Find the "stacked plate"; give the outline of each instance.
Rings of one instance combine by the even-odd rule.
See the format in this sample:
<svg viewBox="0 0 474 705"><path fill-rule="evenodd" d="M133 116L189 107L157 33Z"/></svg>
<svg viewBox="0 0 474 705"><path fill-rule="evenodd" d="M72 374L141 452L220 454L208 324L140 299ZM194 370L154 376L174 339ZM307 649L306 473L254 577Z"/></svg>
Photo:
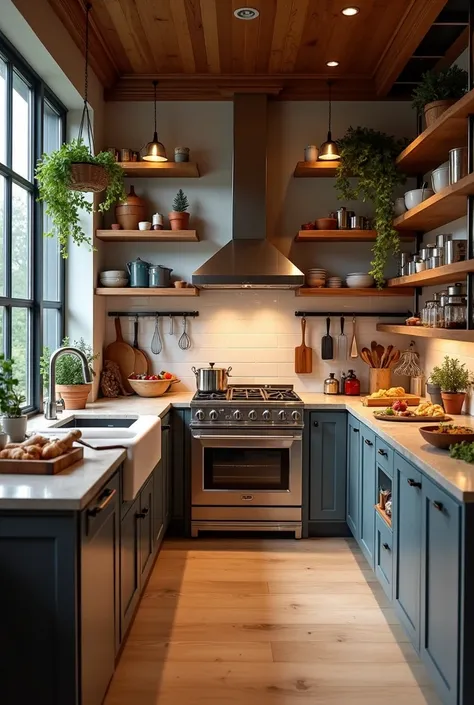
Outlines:
<svg viewBox="0 0 474 705"><path fill-rule="evenodd" d="M327 271L325 269L317 268L312 268L307 270L306 277L306 282L309 287L321 288L325 286L326 282L327 275Z"/></svg>
<svg viewBox="0 0 474 705"><path fill-rule="evenodd" d="M373 277L369 274L365 273L349 273L346 278L346 283L349 288L369 288L374 286L374 281Z"/></svg>
<svg viewBox="0 0 474 705"><path fill-rule="evenodd" d="M127 286L128 282L128 278L125 271L121 270L109 270L100 273L100 282L102 286L110 288L121 288Z"/></svg>
<svg viewBox="0 0 474 705"><path fill-rule="evenodd" d="M340 277L336 276L332 276L327 279L327 287L330 288L341 288L342 286L342 280Z"/></svg>

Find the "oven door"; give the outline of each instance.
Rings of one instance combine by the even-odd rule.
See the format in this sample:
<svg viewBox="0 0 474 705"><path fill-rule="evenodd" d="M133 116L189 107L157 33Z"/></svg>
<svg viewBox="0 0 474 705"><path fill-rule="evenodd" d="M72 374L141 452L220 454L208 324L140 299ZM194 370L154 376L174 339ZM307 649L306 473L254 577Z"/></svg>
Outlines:
<svg viewBox="0 0 474 705"><path fill-rule="evenodd" d="M268 430L246 429L245 435L240 431L222 431L218 429L192 429L192 505L249 506L302 506L302 431L298 429L285 430L281 429Z"/></svg>

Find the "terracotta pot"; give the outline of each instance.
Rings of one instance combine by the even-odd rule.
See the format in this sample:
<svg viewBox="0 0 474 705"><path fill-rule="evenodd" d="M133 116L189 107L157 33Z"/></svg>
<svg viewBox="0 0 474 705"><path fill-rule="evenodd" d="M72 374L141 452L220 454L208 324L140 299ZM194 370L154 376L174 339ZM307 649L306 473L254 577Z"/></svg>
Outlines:
<svg viewBox="0 0 474 705"><path fill-rule="evenodd" d="M451 414L456 415L461 413L466 394L463 392L459 393L455 393L441 392L441 396L443 401L443 404L446 414Z"/></svg>
<svg viewBox="0 0 474 705"><path fill-rule="evenodd" d="M187 230L189 226L189 222L190 214L186 212L177 212L173 211L168 214L171 230Z"/></svg>
<svg viewBox="0 0 474 705"><path fill-rule="evenodd" d="M26 416L23 415L19 417L3 417L2 420L3 432L9 435L10 442L19 443L23 442L26 434L27 420Z"/></svg>
<svg viewBox="0 0 474 705"><path fill-rule="evenodd" d="M428 127L435 123L438 118L452 105L457 101L453 100L440 100L438 101L434 101L425 105L424 110L426 125Z"/></svg>
<svg viewBox="0 0 474 705"><path fill-rule="evenodd" d="M76 410L85 409L88 396L92 388L92 384L64 385L60 385L56 384L56 391L64 401L66 410Z"/></svg>
<svg viewBox="0 0 474 705"><path fill-rule="evenodd" d="M132 185L125 201L121 204L116 206L115 210L117 223L125 230L138 230L138 222L146 220L146 205L144 200L136 195L134 190L134 186Z"/></svg>

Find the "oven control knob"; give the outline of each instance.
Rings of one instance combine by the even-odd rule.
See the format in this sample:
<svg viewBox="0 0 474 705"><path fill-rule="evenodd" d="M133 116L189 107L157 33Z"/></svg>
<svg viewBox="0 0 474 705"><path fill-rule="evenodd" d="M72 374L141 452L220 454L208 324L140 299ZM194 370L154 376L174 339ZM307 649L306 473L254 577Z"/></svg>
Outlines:
<svg viewBox="0 0 474 705"><path fill-rule="evenodd" d="M286 411L284 410L280 410L278 416L280 421L286 421Z"/></svg>
<svg viewBox="0 0 474 705"><path fill-rule="evenodd" d="M253 421L255 421L257 418L257 413L255 410L251 410L248 415L248 418Z"/></svg>
<svg viewBox="0 0 474 705"><path fill-rule="evenodd" d="M292 420L296 422L300 421L301 416L300 412L295 410L295 411L292 412Z"/></svg>
<svg viewBox="0 0 474 705"><path fill-rule="evenodd" d="M271 420L271 414L269 410L264 410L262 414L262 416L263 420L267 421Z"/></svg>
<svg viewBox="0 0 474 705"><path fill-rule="evenodd" d="M196 419L200 421L203 420L205 415L203 410L197 410L195 416Z"/></svg>
<svg viewBox="0 0 474 705"><path fill-rule="evenodd" d="M218 413L216 410L212 410L209 412L209 416L210 420L214 421L218 419Z"/></svg>
<svg viewBox="0 0 474 705"><path fill-rule="evenodd" d="M233 416L234 420L238 421L242 420L242 414L240 410L236 410L235 412L234 410Z"/></svg>

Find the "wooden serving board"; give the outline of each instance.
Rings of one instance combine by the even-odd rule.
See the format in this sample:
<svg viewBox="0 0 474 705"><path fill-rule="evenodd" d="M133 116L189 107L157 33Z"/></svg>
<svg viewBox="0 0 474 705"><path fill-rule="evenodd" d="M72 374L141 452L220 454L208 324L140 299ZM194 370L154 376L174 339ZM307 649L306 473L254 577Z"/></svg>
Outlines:
<svg viewBox="0 0 474 705"><path fill-rule="evenodd" d="M378 398L372 398L368 396L361 398L363 405L369 407L386 407L391 406L394 402L398 400L405 400L408 406L418 406L420 402L420 397L412 394L406 394L401 396Z"/></svg>
<svg viewBox="0 0 474 705"><path fill-rule="evenodd" d="M375 412L374 416L377 420L381 420L399 422L434 422L443 423L448 421L452 421L452 418L446 415L441 417L419 416L408 417L400 416L394 416L376 413Z"/></svg>
<svg viewBox="0 0 474 705"><path fill-rule="evenodd" d="M83 446L78 448L74 448L66 453L50 460L26 460L0 459L0 474L15 474L38 475L53 475L61 472L68 467L79 461L83 458L84 452Z"/></svg>

